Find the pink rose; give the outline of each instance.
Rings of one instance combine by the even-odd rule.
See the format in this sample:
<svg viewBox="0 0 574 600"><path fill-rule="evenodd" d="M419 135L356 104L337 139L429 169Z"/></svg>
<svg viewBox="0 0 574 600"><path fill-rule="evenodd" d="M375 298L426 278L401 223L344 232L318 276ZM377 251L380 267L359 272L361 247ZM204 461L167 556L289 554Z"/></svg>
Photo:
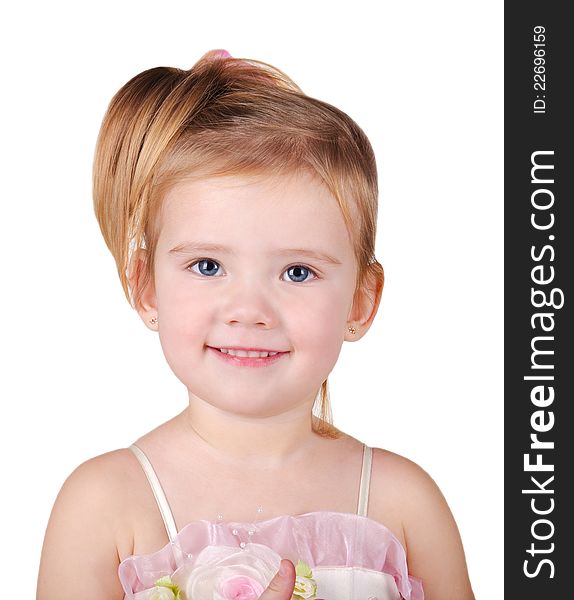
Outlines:
<svg viewBox="0 0 574 600"><path fill-rule="evenodd" d="M254 579L248 576L232 576L220 583L220 590L225 598L231 600L256 600L263 593L264 589L260 583Z"/></svg>
<svg viewBox="0 0 574 600"><path fill-rule="evenodd" d="M260 544L248 543L243 549L229 546L207 546L196 558L180 568L173 574L172 579L182 591L185 598L196 600L256 600L263 592L279 568L281 557L271 548Z"/></svg>

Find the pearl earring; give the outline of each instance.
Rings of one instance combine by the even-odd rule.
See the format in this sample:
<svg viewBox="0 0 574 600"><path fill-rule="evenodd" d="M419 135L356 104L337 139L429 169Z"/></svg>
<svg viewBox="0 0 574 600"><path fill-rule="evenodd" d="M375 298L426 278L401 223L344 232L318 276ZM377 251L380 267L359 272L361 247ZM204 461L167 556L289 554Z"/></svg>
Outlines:
<svg viewBox="0 0 574 600"><path fill-rule="evenodd" d="M354 327L350 326L349 325L348 330L351 334L355 334L356 333L356 329Z"/></svg>

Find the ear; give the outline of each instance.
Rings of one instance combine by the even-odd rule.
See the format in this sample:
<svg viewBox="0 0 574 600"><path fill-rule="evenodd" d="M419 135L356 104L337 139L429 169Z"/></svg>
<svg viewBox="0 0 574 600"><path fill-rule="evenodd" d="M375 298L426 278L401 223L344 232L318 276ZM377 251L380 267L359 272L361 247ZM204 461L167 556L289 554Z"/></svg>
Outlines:
<svg viewBox="0 0 574 600"><path fill-rule="evenodd" d="M384 282L384 273L382 265L376 262L369 265L362 284L360 288L356 291L347 324L347 330L345 333L345 341L355 341L361 339L369 329L377 313L381 298ZM350 332L354 329L355 333Z"/></svg>
<svg viewBox="0 0 574 600"><path fill-rule="evenodd" d="M146 326L153 331L158 331L158 326L157 321L158 317L157 302L153 274L149 273L149 255L147 250L143 249L138 249L133 254L130 262L128 279L135 308Z"/></svg>

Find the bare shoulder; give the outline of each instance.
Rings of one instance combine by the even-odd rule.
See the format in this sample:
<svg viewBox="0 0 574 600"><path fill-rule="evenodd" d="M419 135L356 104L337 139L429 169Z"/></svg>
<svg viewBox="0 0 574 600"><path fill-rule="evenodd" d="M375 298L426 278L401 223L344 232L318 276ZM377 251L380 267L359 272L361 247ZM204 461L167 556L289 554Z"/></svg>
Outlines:
<svg viewBox="0 0 574 600"><path fill-rule="evenodd" d="M373 477L378 476L386 476L387 480L386 483L393 491L397 484L402 483L406 485L419 485L428 475L421 467L411 460L405 457L385 449L376 447L373 450Z"/></svg>
<svg viewBox="0 0 574 600"><path fill-rule="evenodd" d="M141 470L134 467L137 465L133 453L126 448L116 450L91 458L77 467L71 474L64 483L55 504L54 509L65 508L68 515L77 513L78 519L86 519L86 526L93 522L95 515L104 518L108 527L118 532L126 523L125 517L130 511L125 509L131 505L131 498L142 482Z"/></svg>
<svg viewBox="0 0 574 600"><path fill-rule="evenodd" d="M79 465L71 474L65 482L62 489L69 487L73 487L79 483L86 484L101 483L102 478L113 484L121 485L125 478L133 479L135 474L133 467L133 453L127 448L123 448L108 452L92 458Z"/></svg>
<svg viewBox="0 0 574 600"><path fill-rule="evenodd" d="M38 600L57 597L63 600L78 597L78 581L82 584L82 598L124 598L117 576L120 553L129 548L131 524L126 517L131 512L127 509L132 485L137 483L137 472L133 467L133 459L129 450L121 449L98 456L83 463L72 472L63 485L54 504L44 539L38 582Z"/></svg>
<svg viewBox="0 0 574 600"><path fill-rule="evenodd" d="M426 500L432 504L444 499L437 485L428 473L413 461L403 456L381 448L373 448L372 480L372 494L382 502L389 509L393 509L397 503L403 515L413 509L420 510L420 498L421 494L425 496Z"/></svg>
<svg viewBox="0 0 574 600"><path fill-rule="evenodd" d="M425 592L425 600L439 599L444 600L470 600L474 598L469 579L463 547L458 528L447 502L437 484L427 472L414 462L402 456L380 448L374 448L370 498L370 512L375 519L387 524L403 545L406 551L409 573L422 579Z"/></svg>

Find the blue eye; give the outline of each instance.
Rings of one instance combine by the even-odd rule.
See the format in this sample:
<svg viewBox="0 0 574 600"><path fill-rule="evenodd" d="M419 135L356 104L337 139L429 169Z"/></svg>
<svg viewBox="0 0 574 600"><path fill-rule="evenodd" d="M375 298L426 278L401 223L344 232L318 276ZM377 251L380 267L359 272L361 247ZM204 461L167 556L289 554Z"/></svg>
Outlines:
<svg viewBox="0 0 574 600"><path fill-rule="evenodd" d="M188 268L194 272L207 276L215 276L217 271L219 267L218 263L211 259L202 259L191 264ZM194 267L197 267L198 271L194 270Z"/></svg>
<svg viewBox="0 0 574 600"><path fill-rule="evenodd" d="M308 280L308 276L315 278L314 272L310 269L302 265L294 265L285 271L289 277L291 281L299 283L300 282L304 282Z"/></svg>

